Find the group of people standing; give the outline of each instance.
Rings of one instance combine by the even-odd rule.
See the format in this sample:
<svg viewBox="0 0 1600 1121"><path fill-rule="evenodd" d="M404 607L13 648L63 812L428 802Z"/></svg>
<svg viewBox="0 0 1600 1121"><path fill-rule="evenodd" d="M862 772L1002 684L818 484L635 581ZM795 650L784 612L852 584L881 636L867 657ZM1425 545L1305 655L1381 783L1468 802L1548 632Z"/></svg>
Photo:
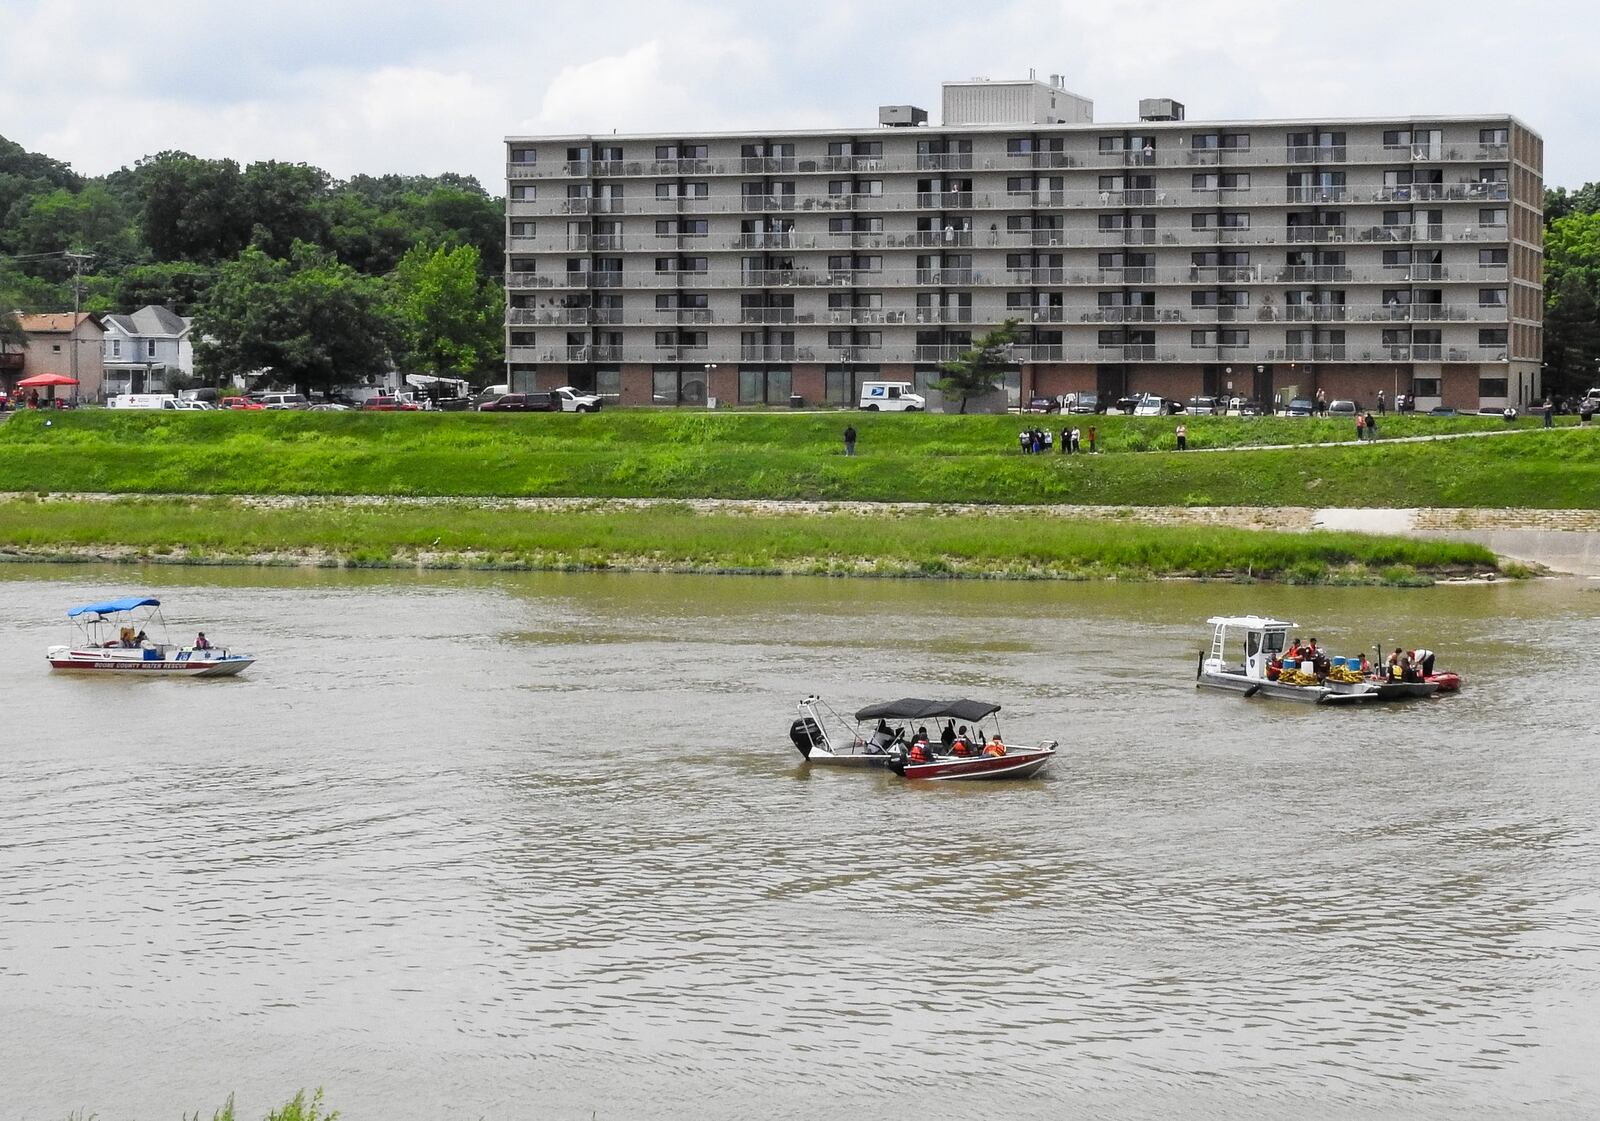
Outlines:
<svg viewBox="0 0 1600 1121"><path fill-rule="evenodd" d="M1378 427L1377 422L1370 411L1363 413L1358 411L1355 418L1357 437L1358 441L1378 439Z"/></svg>
<svg viewBox="0 0 1600 1121"><path fill-rule="evenodd" d="M1057 435L1048 428L1036 427L1022 430L1018 434L1019 447L1024 454L1048 454L1058 447L1060 454L1087 453L1097 453L1097 427L1091 424L1083 434L1078 427L1062 427Z"/></svg>

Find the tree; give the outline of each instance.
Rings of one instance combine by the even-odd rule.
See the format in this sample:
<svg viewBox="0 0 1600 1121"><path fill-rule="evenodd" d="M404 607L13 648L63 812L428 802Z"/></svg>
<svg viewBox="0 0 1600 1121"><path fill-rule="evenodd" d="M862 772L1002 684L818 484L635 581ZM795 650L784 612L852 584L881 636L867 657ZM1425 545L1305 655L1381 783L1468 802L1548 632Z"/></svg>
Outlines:
<svg viewBox="0 0 1600 1121"><path fill-rule="evenodd" d="M954 359L940 364L940 369L947 375L933 386L948 398L958 396L962 399L959 412L964 414L969 400L999 391L997 378L1011 362L1007 350L1015 342L1020 320L1012 318L1005 321L994 330L979 337L971 349Z"/></svg>
<svg viewBox="0 0 1600 1121"><path fill-rule="evenodd" d="M297 241L288 259L275 259L253 245L224 266L196 314L196 364L208 380L270 369L280 382L291 383L302 392L328 391L386 369L392 325L382 309L382 282L358 274L316 246Z"/></svg>
<svg viewBox="0 0 1600 1121"><path fill-rule="evenodd" d="M135 190L142 201L141 225L146 245L158 261L184 260L208 262L232 258L246 245L252 226L244 198L243 181L238 165L232 160L203 160L185 153L167 151L139 162L134 169Z"/></svg>
<svg viewBox="0 0 1600 1121"><path fill-rule="evenodd" d="M4 355L14 350L20 351L26 347L28 338L15 312L5 307L0 307L0 355Z"/></svg>
<svg viewBox="0 0 1600 1121"><path fill-rule="evenodd" d="M273 257L285 257L296 240L324 245L328 225L319 205L329 190L330 178L323 170L304 164L292 164L266 161L249 165L241 178L242 200L252 226L252 242Z"/></svg>
<svg viewBox="0 0 1600 1121"><path fill-rule="evenodd" d="M164 306L181 316L191 315L216 279L217 267L186 262L161 262L133 266L115 276L114 303L124 312L131 312L148 305Z"/></svg>
<svg viewBox="0 0 1600 1121"><path fill-rule="evenodd" d="M131 262L139 253L137 233L117 199L99 183L90 183L77 192L61 189L35 195L15 205L9 220L11 243L20 255L41 255L26 271L60 282L71 274L71 264L59 255L66 250L86 251L114 267Z"/></svg>
<svg viewBox="0 0 1600 1121"><path fill-rule="evenodd" d="M479 277L479 250L469 244L453 248L417 246L405 254L390 280L389 310L398 330L403 365L436 375L463 376L490 368L501 360L503 295L498 285Z"/></svg>

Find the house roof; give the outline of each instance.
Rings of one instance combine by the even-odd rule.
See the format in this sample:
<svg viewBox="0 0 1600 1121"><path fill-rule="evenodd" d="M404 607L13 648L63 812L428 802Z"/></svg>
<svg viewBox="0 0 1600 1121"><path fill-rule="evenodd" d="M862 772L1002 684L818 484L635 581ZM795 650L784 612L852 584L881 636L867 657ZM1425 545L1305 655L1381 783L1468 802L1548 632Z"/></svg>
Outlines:
<svg viewBox="0 0 1600 1121"><path fill-rule="evenodd" d="M96 326L100 326L98 319L95 315L88 313L44 313L42 314L22 314L17 317L24 331L31 334L69 334L85 320Z"/></svg>
<svg viewBox="0 0 1600 1121"><path fill-rule="evenodd" d="M160 337L181 338L190 331L191 320L177 315L168 308L158 305L148 305L131 314L106 315L104 319L110 327L128 336L147 338Z"/></svg>

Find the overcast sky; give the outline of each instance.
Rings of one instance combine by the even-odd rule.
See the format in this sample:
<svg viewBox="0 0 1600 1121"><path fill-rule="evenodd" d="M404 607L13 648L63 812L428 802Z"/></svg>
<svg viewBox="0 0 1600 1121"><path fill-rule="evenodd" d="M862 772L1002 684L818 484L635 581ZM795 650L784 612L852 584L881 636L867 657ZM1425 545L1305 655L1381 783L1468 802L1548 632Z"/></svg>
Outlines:
<svg viewBox="0 0 1600 1121"><path fill-rule="evenodd" d="M493 194L504 193L502 137L521 133L869 126L880 103L912 102L937 113L941 79L1065 74L1067 88L1094 100L1097 122L1133 120L1140 96L1172 97L1187 103L1190 119L1513 113L1544 135L1547 183L1572 187L1600 178L1599 50L1596 11L1582 0L1456 0L1410 5L1384 0L1099 0L805 0L795 3L718 0L466 0L453 3L394 0L167 0L159 5L95 0L0 0L0 134L96 175L170 148L211 157L312 163L334 173L474 173Z"/></svg>

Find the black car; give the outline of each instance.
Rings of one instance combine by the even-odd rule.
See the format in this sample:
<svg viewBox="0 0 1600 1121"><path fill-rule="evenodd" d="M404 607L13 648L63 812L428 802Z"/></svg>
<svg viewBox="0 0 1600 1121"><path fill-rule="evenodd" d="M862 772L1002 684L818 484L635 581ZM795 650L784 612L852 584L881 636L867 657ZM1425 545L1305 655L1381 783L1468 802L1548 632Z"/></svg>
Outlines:
<svg viewBox="0 0 1600 1121"><path fill-rule="evenodd" d="M1144 399L1143 395L1126 395L1116 399L1111 408L1123 415L1132 415L1135 409Z"/></svg>
<svg viewBox="0 0 1600 1121"><path fill-rule="evenodd" d="M1436 417L1454 417L1459 415L1457 410L1451 407L1442 406L1436 406L1429 410L1429 415Z"/></svg>

